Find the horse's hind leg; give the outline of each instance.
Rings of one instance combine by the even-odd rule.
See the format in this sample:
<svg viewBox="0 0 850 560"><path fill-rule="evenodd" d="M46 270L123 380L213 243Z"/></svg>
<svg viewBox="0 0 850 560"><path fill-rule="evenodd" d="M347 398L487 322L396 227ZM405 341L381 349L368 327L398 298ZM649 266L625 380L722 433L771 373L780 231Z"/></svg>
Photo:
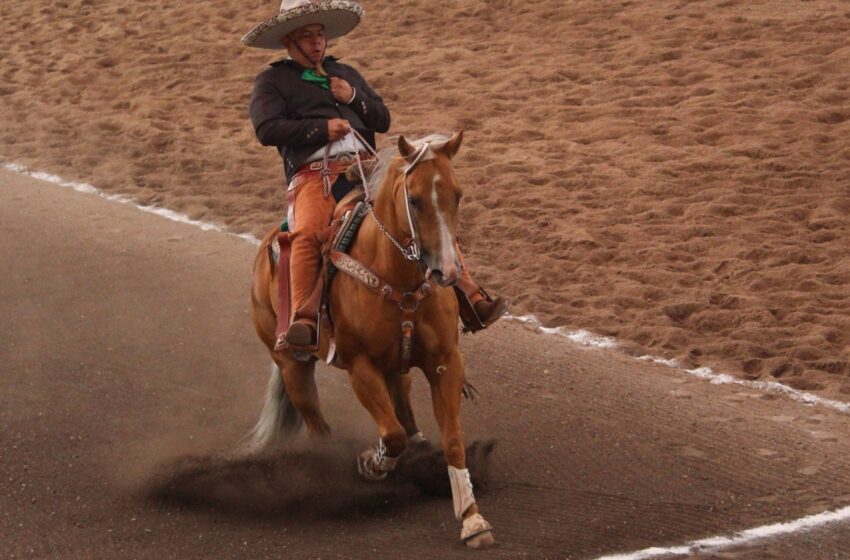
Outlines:
<svg viewBox="0 0 850 560"><path fill-rule="evenodd" d="M457 519L463 522L461 538L471 548L482 548L493 544L492 527L481 515L473 493L472 483L466 464L465 450L460 420L460 408L464 377L463 360L459 350L455 349L446 356L442 362L426 368L426 375L431 386L432 400L435 414L441 433L444 452L448 465L448 472L452 491L454 511Z"/></svg>
<svg viewBox="0 0 850 560"><path fill-rule="evenodd" d="M308 432L312 435L328 435L331 431L321 412L318 392L315 381L315 360L304 362L296 360L284 353L279 352L273 354L274 360L281 369L286 391L292 403L301 415L306 423Z"/></svg>
<svg viewBox="0 0 850 560"><path fill-rule="evenodd" d="M408 437L404 428L395 415L395 409L383 373L374 366L368 358L360 356L353 360L349 374L352 386L360 401L370 414L378 426L380 438L377 448L371 448L363 452L358 459L358 470L363 477L369 480L381 480L396 467L398 458L407 446Z"/></svg>

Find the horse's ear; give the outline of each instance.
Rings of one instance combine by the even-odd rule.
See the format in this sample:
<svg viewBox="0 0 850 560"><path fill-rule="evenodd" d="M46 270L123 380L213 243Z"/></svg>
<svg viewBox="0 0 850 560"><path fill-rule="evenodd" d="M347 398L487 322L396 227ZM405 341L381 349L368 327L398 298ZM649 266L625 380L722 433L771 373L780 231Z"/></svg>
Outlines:
<svg viewBox="0 0 850 560"><path fill-rule="evenodd" d="M441 150L444 153L450 158L452 158L456 155L459 150L462 143L463 137L463 130L460 130L453 135L446 143Z"/></svg>
<svg viewBox="0 0 850 560"><path fill-rule="evenodd" d="M407 159L416 151L414 147L407 141L402 134L398 139L398 149L401 156Z"/></svg>

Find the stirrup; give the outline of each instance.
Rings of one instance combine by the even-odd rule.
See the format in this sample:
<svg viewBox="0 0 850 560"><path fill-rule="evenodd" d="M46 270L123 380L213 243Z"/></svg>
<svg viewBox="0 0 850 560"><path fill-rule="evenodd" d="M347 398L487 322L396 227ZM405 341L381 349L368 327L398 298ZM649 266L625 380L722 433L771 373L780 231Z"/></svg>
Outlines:
<svg viewBox="0 0 850 560"><path fill-rule="evenodd" d="M315 338L310 344L302 345L289 344L287 337L288 332L279 334L275 344L274 351L290 351L295 359L301 361L307 361L311 358L312 354L318 351L320 333L318 327L314 327L308 323L307 326L312 329ZM293 322L288 329L290 329L299 322Z"/></svg>
<svg viewBox="0 0 850 560"><path fill-rule="evenodd" d="M474 333L484 329L497 321L507 310L510 301L500 298L492 298L483 288L479 288L479 293L485 298L479 301L495 302L500 302L492 315L486 319L481 317L468 297L458 286L453 286L459 303L459 313L463 326L461 330L464 333Z"/></svg>

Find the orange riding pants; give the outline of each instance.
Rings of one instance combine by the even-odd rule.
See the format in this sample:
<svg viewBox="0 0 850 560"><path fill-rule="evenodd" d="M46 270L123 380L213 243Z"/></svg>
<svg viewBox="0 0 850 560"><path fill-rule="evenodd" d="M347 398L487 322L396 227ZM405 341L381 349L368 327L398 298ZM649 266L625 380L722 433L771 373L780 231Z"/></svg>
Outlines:
<svg viewBox="0 0 850 560"><path fill-rule="evenodd" d="M291 246L290 261L290 280L292 320L306 320L314 324L318 313L318 300L311 297L316 286L321 267L321 242L318 235L325 230L332 220L335 203L333 196L324 196L324 186L322 178L318 173L308 173L303 175L296 175L290 183L288 191L289 208L288 213ZM333 173L330 177L332 184L339 176Z"/></svg>
<svg viewBox="0 0 850 560"><path fill-rule="evenodd" d="M290 294L292 314L291 321L301 320L315 323L318 312L318 294L314 292L322 265L320 234L327 228L332 219L336 202L332 195L324 196L324 186L321 176L315 172L301 175L296 175L290 183L288 190L289 209L288 214L291 247L290 262ZM473 304L483 298L479 287L473 280L458 249L458 254L461 261L461 271L458 285ZM331 184L336 181L338 175L334 173L330 176Z"/></svg>

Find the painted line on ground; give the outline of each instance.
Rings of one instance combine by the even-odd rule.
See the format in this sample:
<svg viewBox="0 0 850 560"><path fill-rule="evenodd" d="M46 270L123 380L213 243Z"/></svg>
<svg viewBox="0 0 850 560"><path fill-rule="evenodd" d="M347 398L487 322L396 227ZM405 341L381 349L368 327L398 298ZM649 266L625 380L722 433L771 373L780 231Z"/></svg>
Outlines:
<svg viewBox="0 0 850 560"><path fill-rule="evenodd" d="M688 555L716 552L734 547L753 544L759 541L813 530L827 525L850 520L850 505L843 508L811 515L794 520L754 528L738 532L728 536L717 536L692 541L685 544L669 547L652 547L638 551L602 556L594 560L643 560L653 558Z"/></svg>
<svg viewBox="0 0 850 560"><path fill-rule="evenodd" d="M110 201L134 206L140 210L169 220L194 226L206 231L213 231L236 237L254 245L259 245L260 240L250 234L232 232L225 226L193 219L184 214L161 207L144 205L128 196L107 193L89 184L70 181L50 173L29 170L26 166L18 163L2 163L3 169L88 194L93 194ZM649 361L676 369L690 375L704 379L713 384L728 384L737 385L772 394L783 395L803 404L823 406L844 413L850 413L850 403L827 399L775 382L742 380L727 374L719 374L706 367L691 369L682 368L675 361L652 356L642 356L635 359ZM544 327L538 319L532 315L517 316L509 315L505 318L529 325L544 334L563 337L581 346L606 349L616 349L619 343L613 338L597 335L585 330L570 331L561 327L552 328Z"/></svg>
<svg viewBox="0 0 850 560"><path fill-rule="evenodd" d="M66 180L54 174L38 171L31 171L24 165L16 163L3 163L3 169L24 175L63 187L70 188L78 192L96 195L109 201L133 206L142 211L152 214L177 222L197 227L204 231L214 231L239 238L258 246L260 242L254 235L233 233L226 227L216 224L193 219L186 215L166 208L144 205L125 195L107 193L87 183L83 183Z"/></svg>

